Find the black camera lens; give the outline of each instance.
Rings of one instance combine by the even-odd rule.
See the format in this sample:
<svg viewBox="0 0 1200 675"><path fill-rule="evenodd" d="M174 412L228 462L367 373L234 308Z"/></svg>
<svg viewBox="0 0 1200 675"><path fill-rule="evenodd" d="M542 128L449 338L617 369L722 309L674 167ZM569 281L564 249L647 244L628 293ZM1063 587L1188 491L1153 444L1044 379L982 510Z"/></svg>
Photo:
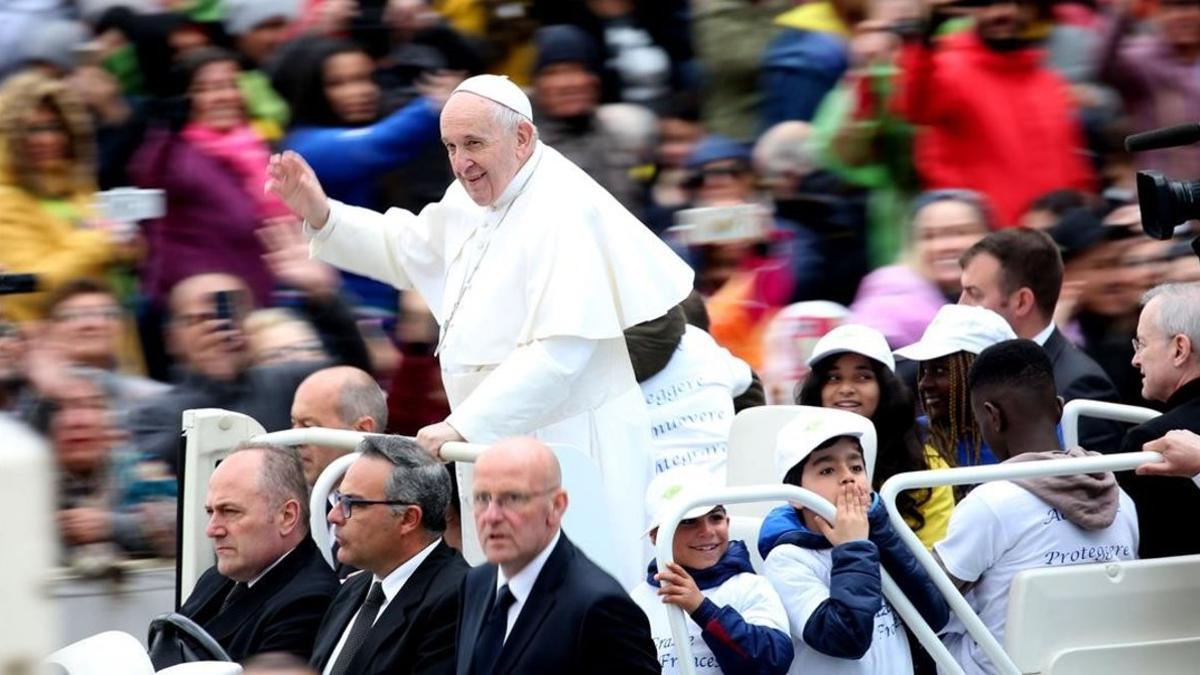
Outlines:
<svg viewBox="0 0 1200 675"><path fill-rule="evenodd" d="M1143 231L1149 236L1163 241L1173 238L1175 227L1191 219L1200 218L1200 181L1180 181L1167 179L1162 173L1154 171L1139 171L1137 175L1137 185Z"/></svg>

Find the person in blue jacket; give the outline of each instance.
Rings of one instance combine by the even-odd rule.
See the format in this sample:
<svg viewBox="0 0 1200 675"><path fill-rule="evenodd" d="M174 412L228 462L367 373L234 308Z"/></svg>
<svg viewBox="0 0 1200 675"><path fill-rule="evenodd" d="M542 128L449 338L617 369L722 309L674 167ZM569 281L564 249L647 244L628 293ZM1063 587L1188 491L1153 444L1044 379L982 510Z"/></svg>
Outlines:
<svg viewBox="0 0 1200 675"><path fill-rule="evenodd" d="M384 116L382 109L383 92L375 80L375 65L365 51L353 42L321 37L300 38L287 46L273 69L272 85L286 99L292 111L292 123L281 147L300 153L313 168L328 196L352 205L380 209L378 182L384 175L416 158L440 139L439 119L441 108L460 78L446 75L429 76L421 88L422 96ZM397 290L386 284L344 273L347 288L365 305L382 311L385 316L394 315L397 309Z"/></svg>
<svg viewBox="0 0 1200 675"><path fill-rule="evenodd" d="M807 489L836 504L836 516L832 524L809 510L787 504L772 510L762 524L758 546L764 560L764 572L787 607L796 656L789 673L912 675L913 659L902 621L882 594L880 570L885 569L933 630L940 630L950 618L944 598L893 529L880 499L870 491L870 477L876 453L876 432L870 420L847 411L803 406L796 418L780 430L775 447L775 469L783 482Z"/></svg>
<svg viewBox="0 0 1200 675"><path fill-rule="evenodd" d="M680 672L679 659L668 621L667 605L678 607L688 615L687 627L696 675L782 675L788 671L794 656L786 610L769 581L755 573L745 543L729 540L729 519L723 506L700 506L684 514L674 535L671 561L661 571L656 561L650 561L646 579L630 592L633 599L647 615L664 674ZM657 532L671 504L678 504L682 495L714 489L717 485L710 467L692 465L677 467L656 477L647 491L648 512L654 514L649 536L657 542Z"/></svg>

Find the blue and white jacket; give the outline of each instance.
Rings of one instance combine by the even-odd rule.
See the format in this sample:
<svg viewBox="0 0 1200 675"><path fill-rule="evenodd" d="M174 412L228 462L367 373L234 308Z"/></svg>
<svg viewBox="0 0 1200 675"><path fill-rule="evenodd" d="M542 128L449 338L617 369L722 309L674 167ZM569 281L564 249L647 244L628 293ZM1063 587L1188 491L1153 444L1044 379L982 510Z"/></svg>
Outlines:
<svg viewBox="0 0 1200 675"><path fill-rule="evenodd" d="M686 569L706 598L693 614L688 626L696 673L707 675L782 675L787 672L794 655L786 611L769 581L754 573L745 543L732 541L727 552L717 564L704 570ZM657 594L659 583L653 578L658 571L656 561L651 561L646 580L632 590L631 596L649 617L653 636L664 674L680 672L677 655L670 629L665 605Z"/></svg>
<svg viewBox="0 0 1200 675"><path fill-rule="evenodd" d="M765 560L765 573L787 607L796 654L790 673L912 675L912 658L901 620L882 595L880 563L935 631L946 625L949 613L945 600L891 526L879 497L875 495L869 512L870 538L833 547L825 537L806 528L798 511L788 504L770 511L760 531L759 550Z"/></svg>

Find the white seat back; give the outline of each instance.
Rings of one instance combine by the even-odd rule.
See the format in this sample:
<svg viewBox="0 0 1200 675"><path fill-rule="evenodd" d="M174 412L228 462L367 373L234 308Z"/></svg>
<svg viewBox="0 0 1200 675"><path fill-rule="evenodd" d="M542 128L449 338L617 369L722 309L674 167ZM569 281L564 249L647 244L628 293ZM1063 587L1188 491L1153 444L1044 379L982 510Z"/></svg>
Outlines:
<svg viewBox="0 0 1200 675"><path fill-rule="evenodd" d="M54 454L43 438L15 420L0 414L0 435L4 440L0 455L0 491L12 510L0 525L0 538L5 550L0 578L0 600L4 609L0 614L0 671L5 670L3 665L35 661L63 643L58 606L45 597L47 577L56 560L59 535L54 520L56 514Z"/></svg>
<svg viewBox="0 0 1200 675"><path fill-rule="evenodd" d="M729 526L729 540L742 540L747 547L755 573L763 574L763 559L758 550L758 540L763 520L762 518L750 516L731 516Z"/></svg>
<svg viewBox="0 0 1200 675"><path fill-rule="evenodd" d="M46 663L61 666L68 675L106 675L112 673L120 673L124 675L155 675L154 667L145 649L139 641L130 634L118 631L108 631L90 637L62 648L46 658Z"/></svg>
<svg viewBox="0 0 1200 675"><path fill-rule="evenodd" d="M1165 641L1113 645L1067 650L1057 655L1044 675L1121 675L1138 672L1156 675L1194 675L1200 668L1200 637Z"/></svg>
<svg viewBox="0 0 1200 675"><path fill-rule="evenodd" d="M780 482L774 474L774 447L779 430L796 417L799 406L760 406L740 411L731 424L728 452L726 485L730 487L771 484ZM754 502L728 506L730 514L761 517L779 504L770 502Z"/></svg>
<svg viewBox="0 0 1200 675"><path fill-rule="evenodd" d="M1007 624L1005 632L1006 651L1022 673L1046 673L1056 657L1069 650L1083 650L1126 645L1121 654L1136 654L1140 645L1200 637L1200 560L1199 555L1182 557L1025 570L1015 577L1010 590ZM1194 648L1176 645L1166 652L1177 654ZM1077 655L1066 663L1093 662ZM1200 670L1200 659L1193 659L1191 673ZM1161 673L1156 662L1147 672ZM1137 671L1104 669L1112 673Z"/></svg>

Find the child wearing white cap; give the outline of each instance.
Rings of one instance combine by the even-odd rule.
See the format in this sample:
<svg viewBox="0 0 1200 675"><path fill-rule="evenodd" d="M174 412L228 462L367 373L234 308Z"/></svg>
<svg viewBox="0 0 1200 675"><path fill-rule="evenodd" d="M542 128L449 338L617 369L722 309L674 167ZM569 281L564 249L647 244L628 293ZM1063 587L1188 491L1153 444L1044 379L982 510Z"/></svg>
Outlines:
<svg viewBox="0 0 1200 675"><path fill-rule="evenodd" d="M947 464L936 451L922 444L917 428L915 404L908 388L894 372L895 362L885 337L876 329L860 324L846 324L833 329L817 342L808 363L811 369L796 397L796 404L845 410L867 417L876 427L879 444L872 485L877 490L889 478L901 472L947 468ZM928 548L944 536L954 507L953 488L944 486L932 489L909 491L898 496L897 506L906 521Z"/></svg>
<svg viewBox="0 0 1200 675"><path fill-rule="evenodd" d="M963 305L945 305L938 311L919 341L895 351L896 355L918 362L918 395L927 419L927 444L949 463L956 466L968 466L996 463L996 458L983 441L971 411L966 384L968 371L976 356L989 346L1016 337L1009 324L999 314L983 308Z"/></svg>
<svg viewBox="0 0 1200 675"><path fill-rule="evenodd" d="M913 661L903 623L881 593L881 564L933 629L938 631L948 621L948 610L943 597L892 528L881 502L869 489L876 451L876 433L870 421L861 415L834 409L804 407L799 415L779 432L775 450L776 473L783 482L803 487L835 503L838 512L832 524L809 511L787 504L772 510L763 523L758 544L767 576L787 607L796 654L790 673L912 675Z"/></svg>
<svg viewBox="0 0 1200 675"><path fill-rule="evenodd" d="M794 655L787 614L777 593L765 578L755 575L745 543L728 539L729 521L723 506L700 506L684 514L674 535L672 550L673 561L661 572L655 560L650 563L646 579L631 590L631 596L649 618L663 673L677 673L680 669L665 605L681 607L691 617L688 626L696 674L733 674L779 675L788 672ZM647 492L647 510L654 515L648 535L654 541L668 509L683 496L717 488L717 480L709 467L683 466L657 476Z"/></svg>

